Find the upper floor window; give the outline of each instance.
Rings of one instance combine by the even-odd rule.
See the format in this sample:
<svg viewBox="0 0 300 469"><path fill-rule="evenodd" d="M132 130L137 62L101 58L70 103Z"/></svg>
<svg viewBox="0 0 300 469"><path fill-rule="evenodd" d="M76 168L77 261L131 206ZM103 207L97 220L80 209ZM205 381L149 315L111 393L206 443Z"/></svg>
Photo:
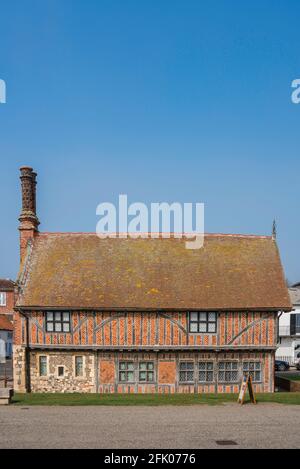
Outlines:
<svg viewBox="0 0 300 469"><path fill-rule="evenodd" d="M0 295L0 306L6 306L6 292L1 292Z"/></svg>
<svg viewBox="0 0 300 469"><path fill-rule="evenodd" d="M291 314L290 315L290 330L288 334L285 335L290 335L292 336L300 333L300 314L298 313L293 313ZM283 335L282 333L281 335ZM282 326L281 327L282 329Z"/></svg>
<svg viewBox="0 0 300 469"><path fill-rule="evenodd" d="M189 317L189 331L192 333L216 333L217 329L217 312L190 312Z"/></svg>
<svg viewBox="0 0 300 469"><path fill-rule="evenodd" d="M299 334L300 332L300 314L298 314L300 313L296 314L296 334Z"/></svg>
<svg viewBox="0 0 300 469"><path fill-rule="evenodd" d="M70 332L70 313L68 312L46 312L46 328L47 332Z"/></svg>

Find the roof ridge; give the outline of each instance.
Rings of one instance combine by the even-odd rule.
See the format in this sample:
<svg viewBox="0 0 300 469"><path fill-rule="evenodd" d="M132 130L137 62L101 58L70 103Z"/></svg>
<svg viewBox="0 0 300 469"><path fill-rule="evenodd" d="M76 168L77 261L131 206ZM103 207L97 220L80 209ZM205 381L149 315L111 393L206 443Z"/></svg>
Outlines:
<svg viewBox="0 0 300 469"><path fill-rule="evenodd" d="M108 234L110 238L117 237L115 238L131 235L134 237L133 235L158 235L162 238L168 234L172 236L170 237L175 237L175 235L188 236L193 236L200 235L203 233L185 232L187 233L175 232L137 232L139 233L131 232L112 232ZM204 236L213 237L232 237L243 238L266 239L272 239L271 235L242 234L240 233L204 233ZM98 236L96 232L39 232L37 236L60 235L81 235Z"/></svg>

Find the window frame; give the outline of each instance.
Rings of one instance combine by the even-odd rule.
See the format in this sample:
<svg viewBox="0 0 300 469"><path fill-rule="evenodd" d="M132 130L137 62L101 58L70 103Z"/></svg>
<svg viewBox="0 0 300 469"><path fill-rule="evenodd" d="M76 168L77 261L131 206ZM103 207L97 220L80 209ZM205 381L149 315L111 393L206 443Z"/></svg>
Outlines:
<svg viewBox="0 0 300 469"><path fill-rule="evenodd" d="M188 329L190 334L217 334L218 320L218 312L216 311L191 311L189 312L188 321ZM197 331L192 331L191 329L191 325L196 323L197 327ZM215 316L215 320L209 320L209 314L211 314L212 312ZM199 326L203 324L206 324L205 331L201 331ZM214 331L209 331L209 327L210 323L214 325ZM201 315L202 315L205 314L207 319L203 320L201 319ZM197 314L197 319L192 319L192 314Z"/></svg>
<svg viewBox="0 0 300 469"><path fill-rule="evenodd" d="M1 293L0 291L0 307L6 307L7 305L7 293L2 291Z"/></svg>
<svg viewBox="0 0 300 469"><path fill-rule="evenodd" d="M240 366L240 362L239 360L221 359L217 364L218 368L217 369L217 379L218 383L226 384L228 385L232 384L236 384L240 382L240 369L239 364ZM220 379L220 372L231 372L232 374L233 370L237 372L237 376L236 380L229 380L231 381L226 380L226 376L224 376L224 380ZM232 364L230 370L226 370L226 364L224 370L220 370L220 364L222 363L228 363ZM232 366L234 364L238 365L236 369L233 369Z"/></svg>
<svg viewBox="0 0 300 469"><path fill-rule="evenodd" d="M300 313L295 313L295 334L300 334Z"/></svg>
<svg viewBox="0 0 300 469"><path fill-rule="evenodd" d="M42 355L38 355L38 364L39 378L46 378L48 375L48 356L46 355L40 354ZM45 374L41 374L41 359L42 359L45 358L46 360L46 364L45 362L46 368L46 372Z"/></svg>
<svg viewBox="0 0 300 469"><path fill-rule="evenodd" d="M179 361L178 374L178 383L181 384L194 384L196 383L195 378L195 362L191 360L181 360ZM192 372L193 374L193 379L191 380L186 380L188 379L182 380L181 377L181 373L185 373L186 377L188 372ZM183 364L191 364L193 365L193 369L187 369L185 370L181 369L181 365Z"/></svg>
<svg viewBox="0 0 300 469"><path fill-rule="evenodd" d="M58 365L57 368L57 378L61 379L65 377L65 365ZM63 369L63 373L61 376L59 373L59 369L61 368Z"/></svg>
<svg viewBox="0 0 300 469"><path fill-rule="evenodd" d="M75 355L74 356L74 374L75 378L80 379L84 378L85 374L85 370L84 372L85 366L85 359L84 355L81 355L77 354ZM76 362L78 358L81 358L82 360L82 374L77 374L77 366Z"/></svg>
<svg viewBox="0 0 300 469"><path fill-rule="evenodd" d="M45 314L45 325L46 331L47 333L58 334L67 334L71 333L71 312L69 311L46 311ZM65 323L69 325L69 330L67 331L63 331ZM60 324L61 326L61 330L56 330L56 324ZM50 324L54 325L53 326L53 330L49 330L48 325ZM64 320L64 314L68 314L68 320ZM60 314L60 318L59 320L55 319L57 314ZM49 319L48 317L49 313L53 315L52 319Z"/></svg>
<svg viewBox="0 0 300 469"><path fill-rule="evenodd" d="M210 384L215 383L215 364L214 360L198 360L198 368L197 372L198 383L201 384ZM200 380L200 372L205 373L205 380ZM204 370L200 370L200 364L201 364L203 363L206 365ZM212 373L212 380L208 380L207 377L208 373ZM212 364L212 369L208 369L207 366L208 364Z"/></svg>
<svg viewBox="0 0 300 469"><path fill-rule="evenodd" d="M142 384L146 384L151 383L151 384L155 382L155 361L153 360L140 360L138 363L138 382ZM141 370L140 367L141 364L146 364L147 367L150 364L152 364L153 368L151 369ZM146 380L141 380L140 375L141 372L145 372L146 374ZM152 372L153 378L154 379L150 380L148 378L148 374Z"/></svg>
<svg viewBox="0 0 300 469"><path fill-rule="evenodd" d="M135 384L136 382L136 368L134 360L120 360L118 363L118 382L122 384ZM121 380L120 376L122 372L126 374L126 380ZM128 373L132 373L133 374L133 378L132 380L128 380ZM121 364L123 364L123 363L127 365L126 369L121 369ZM133 365L133 368L131 369L128 368L129 363Z"/></svg>
<svg viewBox="0 0 300 469"><path fill-rule="evenodd" d="M252 382L255 383L261 383L262 381L262 371L263 369L261 361L257 360L253 360L249 359L250 360L243 360L242 363L242 370L243 376L248 373L250 376L251 374ZM259 364L259 370L258 370L254 368L253 370L247 369L249 370L244 370L244 365L246 365L250 366L250 363ZM259 373L260 379L258 380L255 379L255 374L258 373ZM254 373L254 377L253 375Z"/></svg>

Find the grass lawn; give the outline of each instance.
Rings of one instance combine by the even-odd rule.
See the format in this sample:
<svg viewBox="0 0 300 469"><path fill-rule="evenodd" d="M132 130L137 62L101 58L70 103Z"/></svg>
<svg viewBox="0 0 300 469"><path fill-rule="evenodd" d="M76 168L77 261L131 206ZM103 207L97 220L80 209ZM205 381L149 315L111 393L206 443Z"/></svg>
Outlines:
<svg viewBox="0 0 300 469"><path fill-rule="evenodd" d="M59 405L66 406L104 405L121 406L119 405L132 406L142 405L149 406L172 405L195 405L204 404L213 405L237 402L237 394L203 394L199 395L185 394L173 394L169 395L153 394L81 394L77 393L61 394L57 393L51 394L36 393L26 394L20 394L16 393L12 400L15 405L42 405L55 406ZM256 399L258 403L265 402L269 402L285 404L295 404L300 405L300 392L291 393L287 392L281 392L279 393L273 393L257 394ZM249 401L248 395L245 397L245 404Z"/></svg>
<svg viewBox="0 0 300 469"><path fill-rule="evenodd" d="M280 375L279 376L286 379L287 379L291 381L300 381L300 374L290 374L282 375L284 374Z"/></svg>

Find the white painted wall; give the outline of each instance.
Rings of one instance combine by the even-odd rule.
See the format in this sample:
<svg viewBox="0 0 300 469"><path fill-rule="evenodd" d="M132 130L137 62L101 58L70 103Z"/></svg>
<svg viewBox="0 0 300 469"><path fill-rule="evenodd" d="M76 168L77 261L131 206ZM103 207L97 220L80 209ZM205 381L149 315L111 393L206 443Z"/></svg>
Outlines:
<svg viewBox="0 0 300 469"><path fill-rule="evenodd" d="M298 338L292 337L284 335L281 335L282 331L290 328L290 314L300 313L300 307L295 305L294 311L282 314L279 319L279 333L280 341L276 353L276 358L287 361L291 364L294 365L295 360L295 356L300 352L300 348L295 351L295 347L299 344L300 346L300 333Z"/></svg>

